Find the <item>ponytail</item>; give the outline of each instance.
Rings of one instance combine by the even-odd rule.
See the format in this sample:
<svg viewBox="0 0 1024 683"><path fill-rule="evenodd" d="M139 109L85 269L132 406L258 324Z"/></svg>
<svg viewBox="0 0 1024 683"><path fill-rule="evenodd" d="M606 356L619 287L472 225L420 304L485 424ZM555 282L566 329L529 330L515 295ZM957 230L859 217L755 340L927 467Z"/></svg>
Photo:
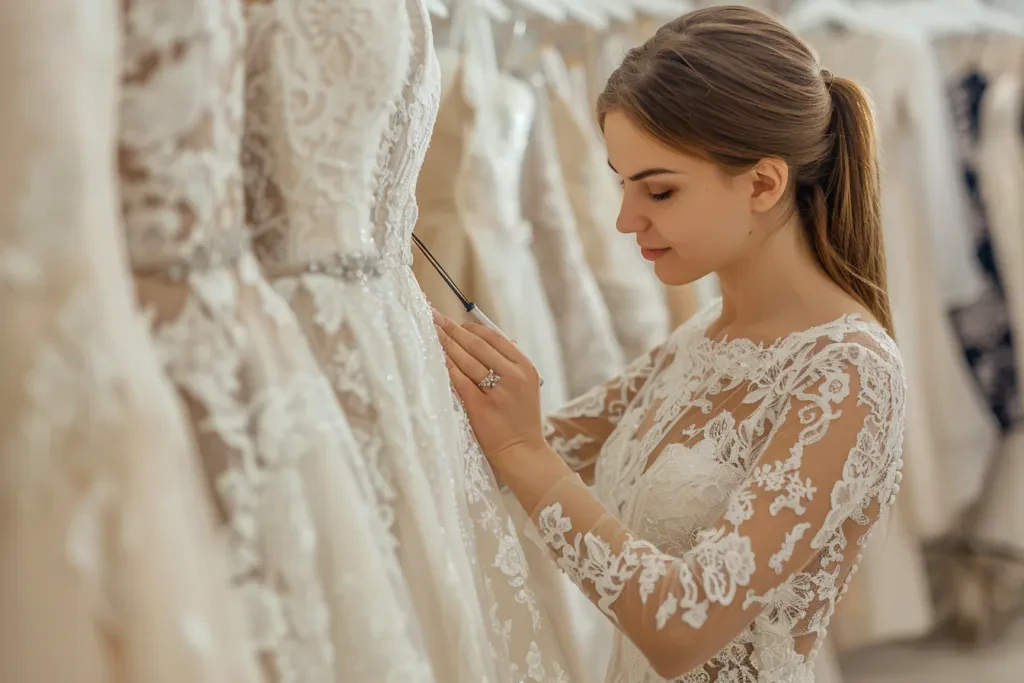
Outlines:
<svg viewBox="0 0 1024 683"><path fill-rule="evenodd" d="M851 80L833 76L827 71L822 73L832 101L831 120L826 134L832 148L819 181L798 189L798 204L817 257L830 277L861 304L893 335L892 314L887 288L886 263L881 215L879 170L877 160L874 118L869 100L859 86Z"/></svg>

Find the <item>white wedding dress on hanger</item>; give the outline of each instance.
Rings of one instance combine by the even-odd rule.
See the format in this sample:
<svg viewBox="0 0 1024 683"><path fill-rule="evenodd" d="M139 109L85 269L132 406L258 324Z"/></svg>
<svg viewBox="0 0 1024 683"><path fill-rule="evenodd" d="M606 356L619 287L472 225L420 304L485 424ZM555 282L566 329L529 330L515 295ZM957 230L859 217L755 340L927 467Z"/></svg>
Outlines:
<svg viewBox="0 0 1024 683"><path fill-rule="evenodd" d="M444 96L416 196L425 200L416 228L417 235L455 281L510 338L514 338L545 378L541 391L542 407L551 411L568 401L559 335L532 246L534 228L523 216L520 194L527 145L536 107L531 87L509 75L495 71L492 78L477 78L485 72L474 57L447 50L441 55ZM417 258L413 269L430 302L443 313L452 312L455 320L469 319L447 286L426 259Z"/></svg>
<svg viewBox="0 0 1024 683"><path fill-rule="evenodd" d="M249 248L242 192L243 77L246 34L241 0L133 0L124 4L125 53L119 155L126 238L140 301L154 319L154 337L169 373L189 408L205 468L217 501L230 554L233 583L244 600L251 643L270 683L372 683L400 673L406 680L431 681L425 655L417 650L402 579L392 549L383 542L367 475L360 470L353 436L289 306L265 281Z"/></svg>
<svg viewBox="0 0 1024 683"><path fill-rule="evenodd" d="M580 395L611 377L624 366L624 359L609 312L596 279L586 260L583 245L562 172L550 109L549 94L545 87L534 87L536 109L526 153L522 187L522 204L524 216L533 227L532 249L556 327L564 365L567 391L570 399Z"/></svg>
<svg viewBox="0 0 1024 683"><path fill-rule="evenodd" d="M611 315L615 330L627 361L637 358L665 340L670 330L664 290L649 264L642 260L628 237L617 233L614 223L619 212L621 195L607 166L607 151L600 131L568 68L558 53L548 48L544 61L550 97L550 109L558 143L558 154L587 259L597 280Z"/></svg>
<svg viewBox="0 0 1024 683"><path fill-rule="evenodd" d="M0 304L6 325L0 347L0 680L21 683L255 683L258 679L242 637L237 606L229 593L221 546L215 541L208 507L185 422L133 304L119 227L115 166L120 37L117 3L98 0L37 0L5 3L0 28L0 70L4 75L4 105L0 110Z"/></svg>
<svg viewBox="0 0 1024 683"><path fill-rule="evenodd" d="M569 682L558 639L544 631L545 617L532 590L521 542L463 412L453 398L429 306L411 271L411 235L418 211L414 191L440 101L440 76L429 19L421 0L274 0L249 4L246 125L243 155L249 218L260 259L297 316L359 442L360 450L375 478L379 514L389 522L391 538L408 581L416 617L420 621L436 680L446 683Z"/></svg>

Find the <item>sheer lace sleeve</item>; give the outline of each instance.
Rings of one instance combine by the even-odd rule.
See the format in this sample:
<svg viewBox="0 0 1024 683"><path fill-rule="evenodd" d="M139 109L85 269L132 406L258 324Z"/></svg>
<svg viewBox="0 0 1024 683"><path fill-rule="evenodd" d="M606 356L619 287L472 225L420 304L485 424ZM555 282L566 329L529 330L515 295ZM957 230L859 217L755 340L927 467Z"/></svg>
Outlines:
<svg viewBox="0 0 1024 683"><path fill-rule="evenodd" d="M870 528L898 489L905 384L898 360L856 343L830 343L799 366L791 365L781 377L749 395L745 403L759 403L758 410L768 410L773 402L782 409L763 435L748 434L752 440L765 440L741 485L734 490L723 513L711 527L698 532L680 556L669 555L633 535L588 492L576 475L560 479L535 507L532 517L560 567L642 651L658 674L670 678L700 667L757 620L759 637L749 640L763 676L771 673L773 644L761 642L767 633L790 645L776 652L809 652L824 634L833 609L856 566L852 547L863 543Z"/></svg>
<svg viewBox="0 0 1024 683"><path fill-rule="evenodd" d="M594 468L601 448L616 426L629 405L638 394L651 374L660 356L662 347L658 347L630 363L622 373L575 399L554 413L547 416L544 422L544 435L549 444L573 470L577 472L588 483L592 480Z"/></svg>

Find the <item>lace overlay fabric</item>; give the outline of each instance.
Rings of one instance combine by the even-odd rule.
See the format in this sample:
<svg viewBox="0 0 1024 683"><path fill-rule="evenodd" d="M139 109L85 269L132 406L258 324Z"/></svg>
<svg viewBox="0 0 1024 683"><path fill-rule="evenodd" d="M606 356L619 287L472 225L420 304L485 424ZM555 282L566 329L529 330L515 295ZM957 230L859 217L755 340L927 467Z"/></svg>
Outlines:
<svg viewBox="0 0 1024 683"><path fill-rule="evenodd" d="M356 443L288 305L263 278L247 243L239 157L243 130L243 59L246 35L240 0L133 0L124 4L125 50L119 156L124 224L140 299L154 321L153 336L168 371L188 406L230 553L232 581L244 601L250 640L270 682L382 681L390 671L403 680L428 680L426 664L414 648L398 566L390 547L382 539L368 475L356 458Z"/></svg>
<svg viewBox="0 0 1024 683"><path fill-rule="evenodd" d="M120 36L117 4L92 0L41 0L5 5L0 31L0 61L8 100L0 114L0 302L8 326L0 339L0 553L4 559L0 579L0 679L25 683L181 683L255 683L257 674L244 643L237 605L228 590L226 572L185 422L132 302L117 214L115 158Z"/></svg>
<svg viewBox="0 0 1024 683"><path fill-rule="evenodd" d="M764 346L744 339L712 341L703 332L719 312L717 303L675 332L667 343L631 364L622 375L571 403L545 423L549 442L579 474L559 481L532 513L540 534L563 570L618 627L608 682L649 683L667 678L688 683L715 681L813 681L812 666L834 610L856 570L860 551L883 510L893 503L900 479L905 383L897 349L881 328L849 316ZM583 479L595 480L600 502L587 492Z"/></svg>

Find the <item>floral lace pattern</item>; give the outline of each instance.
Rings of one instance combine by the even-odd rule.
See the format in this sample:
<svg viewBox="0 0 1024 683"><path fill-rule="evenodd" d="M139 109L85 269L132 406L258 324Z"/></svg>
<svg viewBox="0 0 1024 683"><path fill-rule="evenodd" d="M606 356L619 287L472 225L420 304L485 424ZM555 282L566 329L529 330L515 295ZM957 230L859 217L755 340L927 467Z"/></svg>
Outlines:
<svg viewBox="0 0 1024 683"><path fill-rule="evenodd" d="M850 548L863 546L883 509L893 503L900 478L905 383L896 347L880 328L851 316L762 346L746 340L711 341L702 332L718 312L716 304L679 329L664 345L632 364L622 376L584 396L546 421L548 441L584 478L594 477L603 504L589 495L579 474L558 482L533 513L538 529L562 569L619 628L608 680L618 683L648 683L666 678L691 683L764 680L813 681L811 666L836 605L860 562Z"/></svg>
<svg viewBox="0 0 1024 683"><path fill-rule="evenodd" d="M251 683L259 678L245 645L196 462L186 424L134 306L122 248L114 179L121 26L114 3L73 0L42 0L6 6L0 29L0 61L10 105L0 115L0 301L9 327L0 339L0 469L0 505L4 521L0 542L5 567L0 584L0 679L30 683L73 680L85 683Z"/></svg>

